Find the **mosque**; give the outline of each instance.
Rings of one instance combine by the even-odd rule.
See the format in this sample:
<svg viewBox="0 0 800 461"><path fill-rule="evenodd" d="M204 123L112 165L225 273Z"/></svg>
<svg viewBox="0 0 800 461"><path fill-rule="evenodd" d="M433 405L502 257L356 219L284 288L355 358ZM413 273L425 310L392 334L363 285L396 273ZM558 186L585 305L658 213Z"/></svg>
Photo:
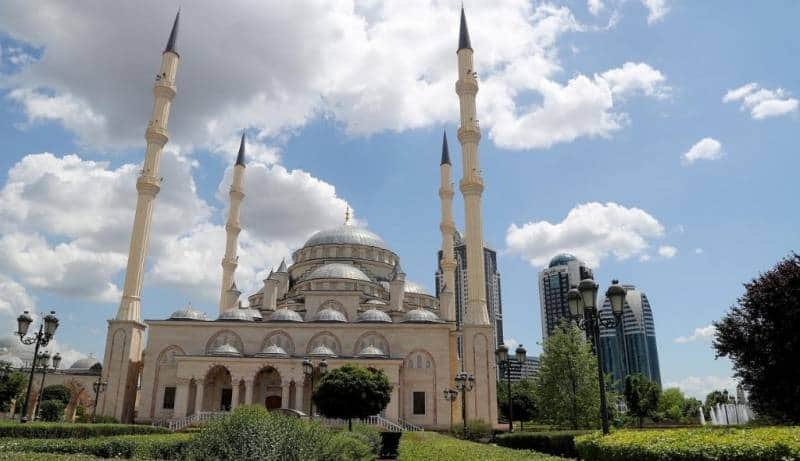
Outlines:
<svg viewBox="0 0 800 461"><path fill-rule="evenodd" d="M453 404L443 398L443 390L455 387L455 376L463 371L474 377L474 388L466 394L466 418L496 422L496 373L493 335L487 311L484 277L481 199L484 186L478 159L479 130L475 101L478 88L466 18L462 8L457 55L458 77L455 87L461 109L458 133L463 159L463 171L459 186L464 199L469 291L463 325L456 327L453 287L456 263L454 255L453 187L449 153L445 137L441 156L441 219L443 288L437 298L426 292L421 286L406 280L399 257L380 236L345 219L342 226L317 232L292 254L292 264L282 262L244 302L236 284L240 208L245 202L246 158L244 134L235 162L222 268L218 318L212 319L188 305L164 319L142 319L140 299L151 219L160 185L159 158L168 138L167 123L177 89L175 81L181 56L177 53L179 15L175 18L154 86L153 114L145 133L147 147L143 168L136 184L138 195L122 297L116 317L109 321L102 371L107 386L98 401L98 412L124 421L149 422L198 417L207 412L226 411L245 404L309 412L312 381L318 382L321 366L330 370L349 363L384 370L393 387L391 401L381 416L389 420L430 428L446 428L463 417L460 402ZM313 372L304 369L305 361L312 362Z"/></svg>

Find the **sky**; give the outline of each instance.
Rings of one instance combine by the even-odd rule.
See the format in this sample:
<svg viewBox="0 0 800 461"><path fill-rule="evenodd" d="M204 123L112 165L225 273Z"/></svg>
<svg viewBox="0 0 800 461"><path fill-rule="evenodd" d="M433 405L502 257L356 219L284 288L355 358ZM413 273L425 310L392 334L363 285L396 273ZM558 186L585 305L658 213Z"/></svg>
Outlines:
<svg viewBox="0 0 800 461"><path fill-rule="evenodd" d="M791 133L798 131L798 64L799 41L793 31L800 4L788 0L756 5L745 1L615 0L532 2L524 0L466 1L465 5L479 81L480 160L486 188L483 197L484 238L498 253L507 342L524 344L532 356L542 351L537 274L553 255L568 251L589 262L603 291L613 277L644 290L653 306L663 382L699 397L716 388L735 388L730 361L714 358L713 325L743 292L742 285L798 248L800 222L792 192L800 162ZM169 127L170 140L161 159L162 190L155 205L142 302L143 318L160 319L190 302L214 318L218 302L228 189L240 133L246 131L248 158L236 283L247 294L257 290L266 274L317 230L340 225L349 205L358 223L379 234L400 257L408 278L433 290L439 235L439 160L443 130L449 133L455 180L460 179L461 157L457 141L458 99L454 91L460 1L295 1L198 1L183 5L177 49L181 57ZM136 197L135 180L143 160L144 132L152 104L151 87L178 3L169 1L63 3L12 1L0 2L0 326L11 333L21 310L56 310L62 321L52 348L65 355L65 364L87 354L102 355L107 325L119 303ZM455 194L456 224L463 228L463 201Z"/></svg>

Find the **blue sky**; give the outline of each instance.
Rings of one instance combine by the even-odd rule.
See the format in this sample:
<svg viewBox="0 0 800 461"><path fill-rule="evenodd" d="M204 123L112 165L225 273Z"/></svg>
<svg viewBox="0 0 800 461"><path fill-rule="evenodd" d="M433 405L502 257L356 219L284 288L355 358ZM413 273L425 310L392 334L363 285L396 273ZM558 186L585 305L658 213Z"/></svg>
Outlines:
<svg viewBox="0 0 800 461"><path fill-rule="evenodd" d="M729 362L714 359L709 328L742 293L742 284L797 248L799 220L791 192L800 163L790 135L797 127L797 65L786 56L797 56L800 43L791 31L800 6L788 1L756 6L748 2L625 1L529 3L511 0L494 3L465 2L481 86L477 104L483 132L480 153L486 187L483 204L485 239L499 252L506 336L539 353L541 336L536 273L551 255L568 250L593 263L602 290L613 277L645 290L654 309L663 380L696 395L731 384ZM185 4L178 47L182 58L170 128L172 137L163 159L164 189L157 202L143 305L144 318L162 318L189 301L211 314L216 311L225 201L239 131L246 128L250 141L238 284L254 291L267 271L318 229L341 223L346 205L399 254L409 278L432 289L439 235L438 166L442 130L448 130L457 181L462 163L456 140L458 100L454 92L458 2L413 2L336 2ZM151 103L150 87L176 6L169 2L74 9L45 1L35 11L19 1L0 5L0 317L10 332L21 308L56 309L63 319L57 345L72 357L103 350L106 320L114 315L118 303L135 198L135 174L143 155L143 134ZM456 221L463 224L463 204L456 195Z"/></svg>

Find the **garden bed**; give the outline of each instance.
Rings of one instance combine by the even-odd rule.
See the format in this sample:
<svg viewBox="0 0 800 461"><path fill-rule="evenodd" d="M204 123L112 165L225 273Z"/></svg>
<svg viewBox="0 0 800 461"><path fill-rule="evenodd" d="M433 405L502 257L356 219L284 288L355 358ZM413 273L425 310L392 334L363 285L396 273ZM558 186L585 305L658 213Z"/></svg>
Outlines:
<svg viewBox="0 0 800 461"><path fill-rule="evenodd" d="M0 439L0 453L12 452L89 455L103 458L176 459L182 454L192 439L190 434L173 434L163 435L132 435L89 438L64 438L60 439L32 438L6 438Z"/></svg>
<svg viewBox="0 0 800 461"><path fill-rule="evenodd" d="M405 432L401 438L398 461L440 460L457 461L492 460L490 461L556 461L565 459L527 450L518 450L471 442L431 432Z"/></svg>

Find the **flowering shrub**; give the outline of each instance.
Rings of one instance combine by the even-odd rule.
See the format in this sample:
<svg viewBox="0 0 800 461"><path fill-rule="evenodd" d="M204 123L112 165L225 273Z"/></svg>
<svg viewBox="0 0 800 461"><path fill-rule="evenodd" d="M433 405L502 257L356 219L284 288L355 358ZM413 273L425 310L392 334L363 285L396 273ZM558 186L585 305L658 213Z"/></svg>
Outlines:
<svg viewBox="0 0 800 461"><path fill-rule="evenodd" d="M475 443L437 434L432 432L405 432L401 439L398 461L446 460L451 461L556 461L564 459L536 452L523 450L517 450Z"/></svg>
<svg viewBox="0 0 800 461"><path fill-rule="evenodd" d="M587 461L702 461L723 460L727 461L794 460L800 459L800 427L765 427L761 428L712 428L649 430L640 431L626 430L615 432L603 438L597 433L577 437L575 441L580 458Z"/></svg>

